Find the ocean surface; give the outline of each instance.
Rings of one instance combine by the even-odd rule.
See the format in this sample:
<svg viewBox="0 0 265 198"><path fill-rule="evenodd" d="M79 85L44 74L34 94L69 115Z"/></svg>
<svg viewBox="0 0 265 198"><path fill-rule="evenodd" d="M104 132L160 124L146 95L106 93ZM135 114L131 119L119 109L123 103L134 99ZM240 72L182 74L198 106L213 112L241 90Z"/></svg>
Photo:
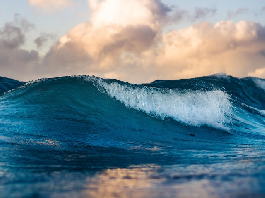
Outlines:
<svg viewBox="0 0 265 198"><path fill-rule="evenodd" d="M201 197L265 197L265 80L251 77L237 78L223 74L183 80L158 80L148 84L137 85L115 80L104 79L92 76L77 76L43 79L25 83L2 77L0 79L0 197L134 197Z"/></svg>

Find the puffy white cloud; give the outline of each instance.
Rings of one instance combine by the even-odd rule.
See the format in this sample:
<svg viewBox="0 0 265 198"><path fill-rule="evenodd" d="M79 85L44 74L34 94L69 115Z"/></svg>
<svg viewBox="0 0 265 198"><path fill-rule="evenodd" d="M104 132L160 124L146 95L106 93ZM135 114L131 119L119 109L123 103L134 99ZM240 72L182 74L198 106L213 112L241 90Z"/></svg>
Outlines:
<svg viewBox="0 0 265 198"><path fill-rule="evenodd" d="M139 58L144 52L153 48L158 42L162 33L163 24L167 21L167 13L171 10L159 1L147 0L140 1L130 0L126 1L118 0L108 0L106 1L89 1L92 8L92 13L91 20L86 23L80 24L68 32L68 34L60 38L59 42L54 46L44 59L44 61L47 65L47 69L53 70L57 65L61 65L62 60L66 69L64 74L69 74L75 71L98 74L102 76L108 75L110 73L116 73L115 70L122 66L122 64L126 58L126 62L135 62L135 59ZM60 58L63 53L67 58L68 62L66 63Z"/></svg>
<svg viewBox="0 0 265 198"><path fill-rule="evenodd" d="M220 72L224 72L236 76L245 76L259 69L264 67L264 57L261 52L265 50L265 28L261 25L256 23L243 21L236 23L229 21L222 21L216 24L204 23L197 24L185 29L163 33L163 29L168 21L172 19L169 14L171 10L159 1L147 0L141 1L131 0L127 1L117 0L110 0L102 1L90 0L89 2L92 8L92 13L91 20L86 23L80 24L68 32L65 36L61 37L59 41L50 51L44 59L45 64L51 73L57 69L63 71L62 75L69 75L75 73L84 74L93 74L110 78L116 78L132 82L146 82L157 79L171 79L188 78L196 76L207 75ZM204 16L214 14L215 10L199 9L196 15L196 19Z"/></svg>
<svg viewBox="0 0 265 198"><path fill-rule="evenodd" d="M223 72L236 76L243 76L252 75L265 78L265 27L257 23L242 21L235 23L231 21L223 21L213 24L205 22L196 24L184 29L164 32L164 28L178 16L191 18L186 12L172 13L172 10L159 0L107 0L103 1L89 0L92 12L90 21L77 25L55 43L47 54L41 58L36 53L31 63L21 61L30 71L34 70L36 76L43 76L47 77L80 74L91 74L103 77L114 78L136 83L148 82L158 79L172 79L187 78ZM193 14L193 19L212 15L216 11L202 8ZM48 39L45 35L41 41ZM16 46L16 50L22 49ZM0 69L3 67L0 62ZM24 75L30 77L33 75Z"/></svg>
<svg viewBox="0 0 265 198"><path fill-rule="evenodd" d="M28 0L29 5L33 6L34 7L40 9L42 9L50 11L59 11L68 7L71 7L73 3L72 0Z"/></svg>
<svg viewBox="0 0 265 198"><path fill-rule="evenodd" d="M265 59L261 52L265 50L265 27L255 23L242 21L238 23L234 23L231 21L223 21L214 25L207 23L201 23L185 29L177 31L171 31L163 36L163 42L162 53L157 57L158 63L155 65L159 65L161 69L159 73L165 78L187 78L197 76L206 75L214 73L223 72L236 76L247 76L252 71L254 71L259 68L263 68ZM165 66L166 70L161 68Z"/></svg>

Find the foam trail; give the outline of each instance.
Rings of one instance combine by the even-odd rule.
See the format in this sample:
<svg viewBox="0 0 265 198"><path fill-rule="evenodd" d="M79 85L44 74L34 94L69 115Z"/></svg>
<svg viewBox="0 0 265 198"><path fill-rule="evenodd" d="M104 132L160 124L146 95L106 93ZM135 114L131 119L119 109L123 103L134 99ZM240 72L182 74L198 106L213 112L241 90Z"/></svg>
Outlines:
<svg viewBox="0 0 265 198"><path fill-rule="evenodd" d="M187 91L183 94L177 90L157 88L154 88L142 86L122 85L116 82L110 83L107 82L102 79L94 79L97 84L104 89L109 96L123 103L128 107L145 112L150 115L164 119L168 117L172 118L177 121L190 125L199 127L200 126L207 125L213 127L227 129L226 124L230 122L230 118L232 113L232 106L229 100L229 96L225 92L217 90L215 91ZM91 81L91 78L87 79Z"/></svg>

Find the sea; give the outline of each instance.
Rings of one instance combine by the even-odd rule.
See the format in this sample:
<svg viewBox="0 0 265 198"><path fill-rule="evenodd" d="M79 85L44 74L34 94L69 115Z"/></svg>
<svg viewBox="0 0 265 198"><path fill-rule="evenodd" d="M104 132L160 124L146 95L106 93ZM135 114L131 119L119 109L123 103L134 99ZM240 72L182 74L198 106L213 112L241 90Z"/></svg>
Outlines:
<svg viewBox="0 0 265 198"><path fill-rule="evenodd" d="M226 197L265 197L265 79L251 77L237 78L222 73L209 76L178 80L159 80L146 84L133 84L113 79L105 79L93 76L71 76L41 79L28 82L22 82L0 76L0 197L52 197L56 198L65 197L120 198L127 197L135 198L142 197L162 198L181 197L217 198Z"/></svg>

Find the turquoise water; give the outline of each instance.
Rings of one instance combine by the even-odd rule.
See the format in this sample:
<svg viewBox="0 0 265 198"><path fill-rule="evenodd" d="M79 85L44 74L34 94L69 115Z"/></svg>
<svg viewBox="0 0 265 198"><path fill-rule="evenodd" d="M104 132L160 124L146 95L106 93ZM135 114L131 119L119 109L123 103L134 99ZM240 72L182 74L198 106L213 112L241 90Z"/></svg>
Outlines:
<svg viewBox="0 0 265 198"><path fill-rule="evenodd" d="M7 79L2 80L2 94L0 98L0 191L2 197L261 197L265 196L265 162L264 158L265 132L265 80L256 78L244 78L240 79L225 75L214 75L205 77L174 81L156 81L149 84L136 85L114 80L108 80L91 76L80 76L46 79L25 83Z"/></svg>

